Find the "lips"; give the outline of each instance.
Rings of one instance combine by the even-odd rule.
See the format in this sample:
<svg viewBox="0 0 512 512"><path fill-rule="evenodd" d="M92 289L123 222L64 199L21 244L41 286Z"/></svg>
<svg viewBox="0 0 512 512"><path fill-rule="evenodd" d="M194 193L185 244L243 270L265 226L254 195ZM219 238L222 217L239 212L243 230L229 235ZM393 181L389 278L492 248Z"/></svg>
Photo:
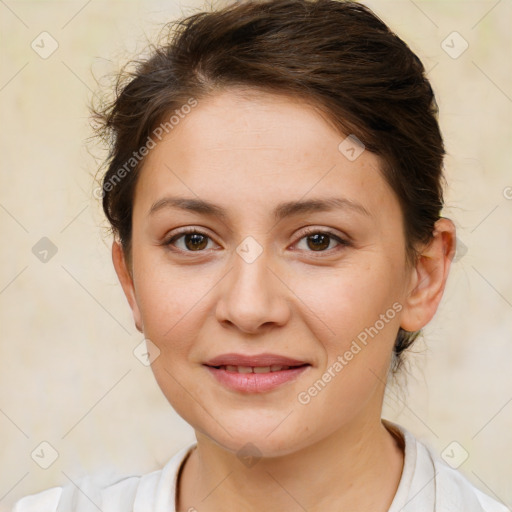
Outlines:
<svg viewBox="0 0 512 512"><path fill-rule="evenodd" d="M256 368L277 366L284 367L296 367L310 364L307 362L275 354L265 353L251 356L247 355L232 353L228 353L217 356L203 364L212 367L230 366L241 367L249 367Z"/></svg>
<svg viewBox="0 0 512 512"><path fill-rule="evenodd" d="M288 370L293 367L281 365L261 366L254 366L256 367L248 366L224 365L212 367L214 368L227 371L246 374L249 373L267 373Z"/></svg>
<svg viewBox="0 0 512 512"><path fill-rule="evenodd" d="M203 364L215 379L225 387L232 391L244 393L261 393L268 392L284 384L295 380L306 371L311 364L307 362L279 355L266 353L252 356L232 353L220 355Z"/></svg>

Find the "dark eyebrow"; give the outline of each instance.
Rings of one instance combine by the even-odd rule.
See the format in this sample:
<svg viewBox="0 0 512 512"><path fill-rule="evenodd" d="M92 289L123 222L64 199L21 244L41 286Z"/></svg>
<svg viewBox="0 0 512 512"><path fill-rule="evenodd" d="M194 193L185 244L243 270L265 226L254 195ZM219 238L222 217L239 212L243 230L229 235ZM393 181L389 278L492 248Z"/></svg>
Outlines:
<svg viewBox="0 0 512 512"><path fill-rule="evenodd" d="M281 203L274 209L275 220L277 221L287 217L304 213L331 211L335 209L348 209L367 216L371 216L368 210L361 204L346 198L337 198L316 199L300 201L293 201Z"/></svg>
<svg viewBox="0 0 512 512"><path fill-rule="evenodd" d="M291 201L278 204L274 210L274 217L277 222L284 218L305 213L331 211L335 209L348 209L367 216L371 216L367 209L361 204L345 198L327 198L323 199L315 199L299 201ZM149 216L164 208L175 208L193 212L209 216L215 216L225 221L229 218L225 209L211 202L205 200L190 198L166 197L159 200L153 204L149 211Z"/></svg>

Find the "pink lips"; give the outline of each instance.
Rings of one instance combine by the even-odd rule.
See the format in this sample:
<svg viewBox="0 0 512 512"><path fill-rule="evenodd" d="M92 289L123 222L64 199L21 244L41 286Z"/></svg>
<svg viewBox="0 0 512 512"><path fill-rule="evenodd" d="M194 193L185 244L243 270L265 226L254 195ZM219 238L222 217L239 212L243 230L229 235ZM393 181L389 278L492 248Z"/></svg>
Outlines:
<svg viewBox="0 0 512 512"><path fill-rule="evenodd" d="M258 367L262 367L274 365L289 366L300 366L308 363L306 361L302 361L270 353L264 353L252 356L233 353L227 353L215 357L204 363L208 366L221 366L225 365Z"/></svg>
<svg viewBox="0 0 512 512"><path fill-rule="evenodd" d="M204 364L211 374L222 384L228 388L235 391L249 393L261 393L269 391L287 382L294 380L311 366L309 363L288 357L267 353L251 356L232 353L217 356ZM238 373L238 371L231 369L226 369L226 366L257 367L268 367L277 366L290 367L264 373Z"/></svg>

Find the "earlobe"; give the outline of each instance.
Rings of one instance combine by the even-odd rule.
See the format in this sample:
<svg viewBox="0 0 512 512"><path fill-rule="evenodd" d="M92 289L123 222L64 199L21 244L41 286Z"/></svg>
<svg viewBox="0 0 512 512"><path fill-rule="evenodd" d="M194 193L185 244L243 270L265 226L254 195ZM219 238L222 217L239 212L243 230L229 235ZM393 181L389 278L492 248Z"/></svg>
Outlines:
<svg viewBox="0 0 512 512"><path fill-rule="evenodd" d="M115 270L125 295L131 308L136 328L139 332L143 333L143 328L142 319L136 298L135 290L132 275L129 268L121 245L118 241L114 240L112 247L112 258Z"/></svg>
<svg viewBox="0 0 512 512"><path fill-rule="evenodd" d="M401 319L401 327L408 331L417 331L424 327L434 316L442 297L448 276L451 263L455 253L455 227L452 221L446 218L441 218L435 223L433 238L429 244L423 248L412 271L408 293L404 300L404 307Z"/></svg>

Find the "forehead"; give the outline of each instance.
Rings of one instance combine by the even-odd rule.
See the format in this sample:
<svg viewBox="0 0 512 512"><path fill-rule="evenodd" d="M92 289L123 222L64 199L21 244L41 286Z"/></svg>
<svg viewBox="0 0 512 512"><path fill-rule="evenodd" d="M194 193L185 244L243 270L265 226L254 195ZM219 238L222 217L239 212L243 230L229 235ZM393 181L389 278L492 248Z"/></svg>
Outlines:
<svg viewBox="0 0 512 512"><path fill-rule="evenodd" d="M150 152L146 158L136 191L136 208L147 214L156 201L163 199L164 193L211 200L224 205L225 209L236 208L269 211L270 204L300 198L337 195L361 203L369 211L377 212L387 202L397 202L380 172L380 158L365 150L353 161L339 148L346 136L337 132L315 108L296 98L245 90L229 90L200 101Z"/></svg>
<svg viewBox="0 0 512 512"><path fill-rule="evenodd" d="M253 175L259 170L265 171L293 165L298 169L311 164L340 138L313 107L296 98L243 89L231 89L199 101L198 106L182 119L168 135L161 146L174 140L173 154L190 163L205 163L210 167L232 161L237 163L237 170L250 167ZM258 162L252 162L247 156L257 151L259 155Z"/></svg>

